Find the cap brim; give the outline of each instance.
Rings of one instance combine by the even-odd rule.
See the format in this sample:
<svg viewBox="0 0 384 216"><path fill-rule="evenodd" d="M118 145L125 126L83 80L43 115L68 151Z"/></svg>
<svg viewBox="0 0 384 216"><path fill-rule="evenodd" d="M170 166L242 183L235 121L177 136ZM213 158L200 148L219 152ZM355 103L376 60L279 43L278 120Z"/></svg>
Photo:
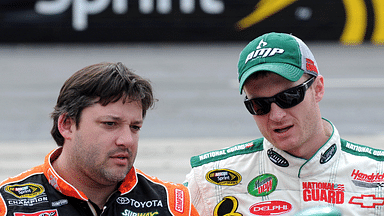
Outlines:
<svg viewBox="0 0 384 216"><path fill-rule="evenodd" d="M269 71L277 74L293 82L295 82L300 79L304 72L303 70L295 66L289 64L281 63L263 63L250 68L245 72L243 74L239 82L239 90L241 95L242 93L243 87L245 82L249 76L257 72L264 71Z"/></svg>

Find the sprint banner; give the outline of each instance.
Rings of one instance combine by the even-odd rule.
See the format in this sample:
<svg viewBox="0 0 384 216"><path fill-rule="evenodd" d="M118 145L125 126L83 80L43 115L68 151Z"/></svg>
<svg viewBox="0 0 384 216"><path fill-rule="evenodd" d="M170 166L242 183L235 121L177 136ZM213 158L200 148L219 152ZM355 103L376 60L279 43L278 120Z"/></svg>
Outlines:
<svg viewBox="0 0 384 216"><path fill-rule="evenodd" d="M292 33L306 41L339 41L344 44L355 45L366 42L376 44L384 44L384 0L239 0L0 0L0 42L122 42L153 41L157 42L232 41L249 41L262 34L273 31L278 32Z"/></svg>

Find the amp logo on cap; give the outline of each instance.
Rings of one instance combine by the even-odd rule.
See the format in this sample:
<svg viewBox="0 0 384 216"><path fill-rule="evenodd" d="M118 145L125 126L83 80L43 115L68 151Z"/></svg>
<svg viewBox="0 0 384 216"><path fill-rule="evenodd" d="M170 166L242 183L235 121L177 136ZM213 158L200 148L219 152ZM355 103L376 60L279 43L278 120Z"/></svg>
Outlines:
<svg viewBox="0 0 384 216"><path fill-rule="evenodd" d="M245 61L245 65L249 60L260 57L261 58L270 57L275 55L284 53L284 49L278 48L261 48L264 47L269 43L266 42L262 39L259 43L257 47L256 46L256 51L251 51L253 52L249 53Z"/></svg>

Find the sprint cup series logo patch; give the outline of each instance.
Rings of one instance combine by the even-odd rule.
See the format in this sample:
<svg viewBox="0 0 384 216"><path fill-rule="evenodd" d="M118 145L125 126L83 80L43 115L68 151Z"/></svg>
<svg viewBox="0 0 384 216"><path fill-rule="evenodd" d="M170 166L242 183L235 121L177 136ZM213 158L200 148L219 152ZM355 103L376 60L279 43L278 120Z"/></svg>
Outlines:
<svg viewBox="0 0 384 216"><path fill-rule="evenodd" d="M236 185L240 183L242 179L241 175L235 171L227 169L217 169L209 171L206 175L206 180L214 184L219 185L232 186Z"/></svg>
<svg viewBox="0 0 384 216"><path fill-rule="evenodd" d="M20 185L12 185L5 187L5 191L9 193L18 198L32 198L37 196L41 194L45 191L43 186L38 184L28 183Z"/></svg>

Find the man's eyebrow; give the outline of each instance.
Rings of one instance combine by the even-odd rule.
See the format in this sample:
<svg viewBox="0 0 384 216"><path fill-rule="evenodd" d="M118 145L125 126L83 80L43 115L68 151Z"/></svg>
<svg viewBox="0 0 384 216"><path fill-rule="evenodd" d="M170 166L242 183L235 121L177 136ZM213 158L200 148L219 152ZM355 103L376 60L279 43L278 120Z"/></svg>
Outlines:
<svg viewBox="0 0 384 216"><path fill-rule="evenodd" d="M106 116L102 116L98 119L106 119L118 121L123 121L123 118L117 116L111 115L104 115ZM142 124L143 122L143 120L141 119L139 120L134 120L133 123L136 124Z"/></svg>

